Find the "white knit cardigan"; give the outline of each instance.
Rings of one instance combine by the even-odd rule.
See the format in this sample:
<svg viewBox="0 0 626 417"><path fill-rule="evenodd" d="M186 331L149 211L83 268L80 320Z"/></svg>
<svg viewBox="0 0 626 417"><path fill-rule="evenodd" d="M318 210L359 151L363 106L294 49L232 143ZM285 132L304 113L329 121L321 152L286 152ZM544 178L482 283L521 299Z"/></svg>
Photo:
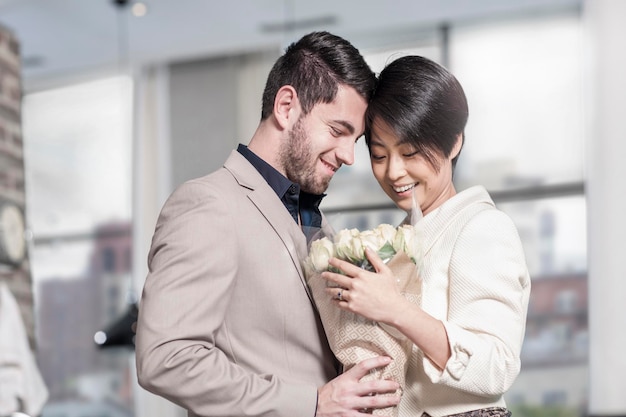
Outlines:
<svg viewBox="0 0 626 417"><path fill-rule="evenodd" d="M495 206L487 191L480 185L459 193L423 218L425 252L423 269L422 308L429 314L442 321L448 334L451 357L442 372L415 347L408 369L407 382L400 406L400 417L419 416L424 412L436 417L490 407L506 407L503 395L510 387L520 371L520 352L524 336L526 317L531 284L520 239L512 220Z"/></svg>

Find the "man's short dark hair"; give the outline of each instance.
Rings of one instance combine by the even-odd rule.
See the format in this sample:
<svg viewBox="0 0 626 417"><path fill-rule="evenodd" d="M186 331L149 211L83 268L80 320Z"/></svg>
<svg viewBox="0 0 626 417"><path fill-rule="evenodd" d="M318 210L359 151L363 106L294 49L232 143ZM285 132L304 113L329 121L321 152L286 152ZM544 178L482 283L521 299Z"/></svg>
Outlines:
<svg viewBox="0 0 626 417"><path fill-rule="evenodd" d="M317 103L329 103L334 100L338 91L338 86L343 84L353 88L368 102L376 86L376 77L360 53L351 43L344 39L328 32L311 32L290 45L282 56L277 60L269 74L263 95L261 120L268 118L272 113L276 94L282 86L289 85L295 88L305 116Z"/></svg>

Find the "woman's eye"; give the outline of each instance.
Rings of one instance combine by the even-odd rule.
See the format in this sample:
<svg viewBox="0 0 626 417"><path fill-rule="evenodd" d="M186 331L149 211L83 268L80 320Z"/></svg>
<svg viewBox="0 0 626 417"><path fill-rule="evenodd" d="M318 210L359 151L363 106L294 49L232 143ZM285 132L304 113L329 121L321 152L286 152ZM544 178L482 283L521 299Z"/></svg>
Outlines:
<svg viewBox="0 0 626 417"><path fill-rule="evenodd" d="M415 156L420 152L416 150L414 151L412 151L408 153L403 154L404 157L409 158Z"/></svg>
<svg viewBox="0 0 626 417"><path fill-rule="evenodd" d="M384 159L384 156L380 155L377 155L371 154L370 157L373 160L378 161Z"/></svg>

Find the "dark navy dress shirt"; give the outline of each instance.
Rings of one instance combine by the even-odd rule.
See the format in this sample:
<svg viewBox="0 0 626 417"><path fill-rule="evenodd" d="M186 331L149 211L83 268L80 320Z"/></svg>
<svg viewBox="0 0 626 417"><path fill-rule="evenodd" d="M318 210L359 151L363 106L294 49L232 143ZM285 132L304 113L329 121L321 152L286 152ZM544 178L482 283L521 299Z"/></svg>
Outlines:
<svg viewBox="0 0 626 417"><path fill-rule="evenodd" d="M299 185L291 181L262 159L251 151L244 144L239 144L237 151L247 159L257 170L275 192L282 202L296 223L300 224L303 231L310 241L321 228L321 214L319 206L325 194L318 195L305 192L301 190Z"/></svg>

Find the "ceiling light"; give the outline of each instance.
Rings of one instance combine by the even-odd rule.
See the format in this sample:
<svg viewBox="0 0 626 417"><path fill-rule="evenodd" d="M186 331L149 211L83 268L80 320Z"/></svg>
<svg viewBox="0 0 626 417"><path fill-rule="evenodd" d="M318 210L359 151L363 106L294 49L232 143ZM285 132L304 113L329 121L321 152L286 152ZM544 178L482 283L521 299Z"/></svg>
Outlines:
<svg viewBox="0 0 626 417"><path fill-rule="evenodd" d="M132 5L132 12L134 16L138 17L142 17L146 15L147 13L147 7L144 3L140 2L137 2Z"/></svg>

